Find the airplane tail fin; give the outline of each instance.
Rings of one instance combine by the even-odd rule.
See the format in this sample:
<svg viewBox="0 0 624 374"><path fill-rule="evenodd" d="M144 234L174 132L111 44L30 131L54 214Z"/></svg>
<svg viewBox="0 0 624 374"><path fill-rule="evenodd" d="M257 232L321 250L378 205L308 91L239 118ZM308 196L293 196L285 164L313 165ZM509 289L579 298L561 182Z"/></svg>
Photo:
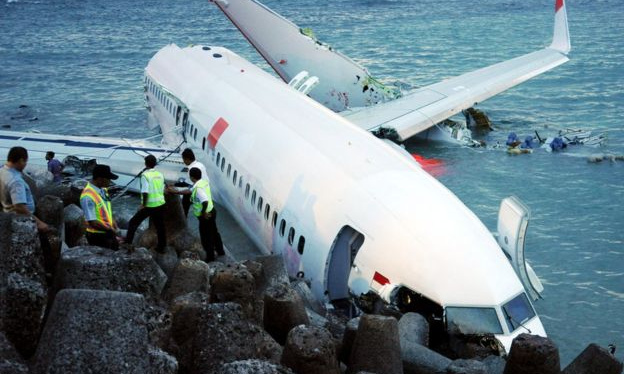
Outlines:
<svg viewBox="0 0 624 374"><path fill-rule="evenodd" d="M555 17L553 39L550 48L557 50L565 54L569 53L571 49L570 37L569 32L565 0L555 0Z"/></svg>

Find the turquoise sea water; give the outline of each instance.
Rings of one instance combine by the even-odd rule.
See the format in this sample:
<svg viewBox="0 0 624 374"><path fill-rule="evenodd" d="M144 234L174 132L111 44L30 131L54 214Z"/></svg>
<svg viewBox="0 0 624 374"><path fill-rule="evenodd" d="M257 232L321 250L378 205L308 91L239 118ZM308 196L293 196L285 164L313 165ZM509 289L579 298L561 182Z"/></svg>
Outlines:
<svg viewBox="0 0 624 374"><path fill-rule="evenodd" d="M624 101L624 14L619 0L569 0L568 12L573 49L569 63L479 105L493 120L496 130L483 138L490 144L505 140L511 130L522 136L538 131L543 136L565 127L583 128L608 134L608 144L602 148L576 147L558 155L537 151L530 155L508 156L502 149L477 149L409 141L408 150L443 160L446 168L439 179L461 198L493 230L500 199L514 193L533 209L527 240L526 254L545 285L544 299L535 304L548 333L560 347L562 365L566 365L592 341L604 346L614 341L619 347L617 357L622 360L624 347L624 162L587 163L587 156L594 153L624 154L624 134L621 111ZM146 120L142 91L142 72L150 57L167 43L222 45L266 67L251 47L216 8L207 1L53 0L43 1L12 1L0 3L0 124L10 125L13 130L34 130L75 135L92 134L138 138L153 135L143 126ZM381 81L417 87L541 48L551 41L554 0L484 0L480 1L386 0L268 0L264 3L303 27L311 27L319 38L366 66Z"/></svg>

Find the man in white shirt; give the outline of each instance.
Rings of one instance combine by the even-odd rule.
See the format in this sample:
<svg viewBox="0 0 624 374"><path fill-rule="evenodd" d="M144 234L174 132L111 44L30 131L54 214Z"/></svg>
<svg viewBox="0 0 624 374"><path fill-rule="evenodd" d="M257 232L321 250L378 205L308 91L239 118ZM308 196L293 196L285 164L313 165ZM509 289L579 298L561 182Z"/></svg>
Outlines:
<svg viewBox="0 0 624 374"><path fill-rule="evenodd" d="M190 170L193 168L198 168L201 172L201 179L209 182L205 167L202 163L196 160L194 153L190 148L185 148L182 153L182 157L183 161L187 166L189 173L188 180L191 181ZM187 217L189 209L191 205L191 189L187 189L179 190L167 188L167 192L174 194L179 194L183 196L182 201L182 205L184 213Z"/></svg>

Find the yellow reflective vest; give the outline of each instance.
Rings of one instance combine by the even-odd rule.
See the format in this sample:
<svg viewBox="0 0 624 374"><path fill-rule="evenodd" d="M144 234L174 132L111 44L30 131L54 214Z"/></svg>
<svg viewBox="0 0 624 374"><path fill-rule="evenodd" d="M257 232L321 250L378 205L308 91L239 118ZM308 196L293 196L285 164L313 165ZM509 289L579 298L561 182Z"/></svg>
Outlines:
<svg viewBox="0 0 624 374"><path fill-rule="evenodd" d="M112 228L113 226L113 219L111 203L106 189L103 189L104 193L107 197L103 198L89 181L81 193L80 199L87 198L92 200L96 208L95 210L96 220L99 222ZM104 233L106 232L98 228L92 227L89 221L86 221L86 231L92 233Z"/></svg>
<svg viewBox="0 0 624 374"><path fill-rule="evenodd" d="M148 169L142 173L141 183L147 183L147 200L145 204L146 207L157 207L165 204L164 192L164 188L165 184L164 177L162 173L154 169Z"/></svg>
<svg viewBox="0 0 624 374"><path fill-rule="evenodd" d="M211 196L211 192L208 180L200 179L195 185L192 190L191 199L194 216L199 217L202 213L203 205L196 195L198 190L201 189L205 192L208 198L208 204L206 212L210 212L213 208L213 204Z"/></svg>

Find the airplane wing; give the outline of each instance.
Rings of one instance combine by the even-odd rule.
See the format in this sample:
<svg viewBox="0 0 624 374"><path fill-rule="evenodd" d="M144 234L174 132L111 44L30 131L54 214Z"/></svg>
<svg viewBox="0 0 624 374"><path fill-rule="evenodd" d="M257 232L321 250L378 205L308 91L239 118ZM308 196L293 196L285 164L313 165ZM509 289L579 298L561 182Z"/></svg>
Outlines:
<svg viewBox="0 0 624 374"><path fill-rule="evenodd" d="M308 95L315 100L338 113L350 107L363 107L394 99L400 95L398 89L387 87L372 77L366 69L326 44L317 40L310 29L302 29L256 0L212 0L257 50L268 63L285 82L289 82L303 71L307 72L309 78L319 77L318 85Z"/></svg>
<svg viewBox="0 0 624 374"><path fill-rule="evenodd" d="M338 52L308 36L306 32L255 0L212 0L228 17L280 76L287 82L304 70L318 77L321 83L309 93L312 98L333 110L340 112L346 118L368 131L382 127L396 130L400 140L406 139L465 109L568 61L567 55L571 48L564 0L555 0L555 23L553 39L549 47L453 78L408 92L402 96L373 79L365 69Z"/></svg>

